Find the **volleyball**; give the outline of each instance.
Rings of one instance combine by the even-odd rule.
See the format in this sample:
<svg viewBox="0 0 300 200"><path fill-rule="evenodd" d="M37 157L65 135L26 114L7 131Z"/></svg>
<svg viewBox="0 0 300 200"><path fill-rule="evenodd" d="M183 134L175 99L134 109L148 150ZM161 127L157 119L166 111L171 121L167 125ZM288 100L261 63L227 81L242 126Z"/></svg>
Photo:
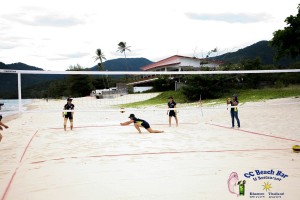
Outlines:
<svg viewBox="0 0 300 200"><path fill-rule="evenodd" d="M120 112L123 113L125 112L125 109L123 108L121 108Z"/></svg>
<svg viewBox="0 0 300 200"><path fill-rule="evenodd" d="M299 145L295 145L293 147L292 146L293 152L298 153L300 152L300 146Z"/></svg>

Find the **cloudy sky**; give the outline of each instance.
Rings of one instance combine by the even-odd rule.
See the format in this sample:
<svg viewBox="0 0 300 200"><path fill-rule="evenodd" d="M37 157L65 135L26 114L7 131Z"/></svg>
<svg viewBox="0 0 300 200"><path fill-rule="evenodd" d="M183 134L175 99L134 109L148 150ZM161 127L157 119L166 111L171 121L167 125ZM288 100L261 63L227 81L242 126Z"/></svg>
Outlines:
<svg viewBox="0 0 300 200"><path fill-rule="evenodd" d="M96 49L100 47L106 58L111 59L123 57L123 55L117 52L118 42L125 41L132 51L128 53L128 57L144 57L152 61L156 61L176 54L190 56L202 57L217 46L218 50L217 54L234 51L262 40L270 40L274 31L281 29L286 25L284 21L286 17L297 13L298 0L277 1L271 0L211 0L207 1L195 0L111 0L104 1L96 0L73 1L68 0L9 0L1 3L0 12L0 61L7 64L21 62L48 70L65 70L71 65L79 64L84 67L91 67L95 65L94 58Z"/></svg>

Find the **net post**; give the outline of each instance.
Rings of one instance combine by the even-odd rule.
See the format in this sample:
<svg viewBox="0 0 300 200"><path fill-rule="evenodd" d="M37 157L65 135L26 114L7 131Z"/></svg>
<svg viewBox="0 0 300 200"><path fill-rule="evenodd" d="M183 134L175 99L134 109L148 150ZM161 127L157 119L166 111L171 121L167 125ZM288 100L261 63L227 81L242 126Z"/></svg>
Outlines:
<svg viewBox="0 0 300 200"><path fill-rule="evenodd" d="M21 72L17 72L18 76L18 104L19 110L18 108L19 112L20 113L22 109L22 103L21 88Z"/></svg>
<svg viewBox="0 0 300 200"><path fill-rule="evenodd" d="M199 98L200 103L199 101L200 105L201 112L202 118L203 116L202 103L201 93L200 95L200 100Z"/></svg>

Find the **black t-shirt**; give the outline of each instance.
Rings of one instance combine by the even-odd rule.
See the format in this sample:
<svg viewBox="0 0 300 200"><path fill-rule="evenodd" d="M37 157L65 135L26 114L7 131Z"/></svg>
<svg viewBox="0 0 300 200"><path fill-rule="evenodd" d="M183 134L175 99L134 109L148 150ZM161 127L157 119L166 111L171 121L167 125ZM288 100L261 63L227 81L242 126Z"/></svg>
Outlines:
<svg viewBox="0 0 300 200"><path fill-rule="evenodd" d="M145 120L139 119L134 117L133 119L134 123L142 124L142 123L146 122L147 123Z"/></svg>
<svg viewBox="0 0 300 200"><path fill-rule="evenodd" d="M75 108L74 104L67 104L64 106L64 110L74 110L74 106ZM65 112L65 115L71 115L71 112Z"/></svg>
<svg viewBox="0 0 300 200"><path fill-rule="evenodd" d="M174 101L170 102L168 102L168 107L171 108L175 108L176 104L176 102ZM174 112L174 110L169 110L172 112Z"/></svg>
<svg viewBox="0 0 300 200"><path fill-rule="evenodd" d="M230 101L231 106L235 106L234 103L236 102L238 104L240 102L236 101ZM237 111L238 110L237 107L233 107L235 108L231 108L231 111Z"/></svg>
<svg viewBox="0 0 300 200"><path fill-rule="evenodd" d="M146 129L150 128L150 126L148 122L144 120L133 117L135 118L131 119L135 122L133 123L136 123L142 126Z"/></svg>
<svg viewBox="0 0 300 200"><path fill-rule="evenodd" d="M168 107L170 108L174 108L176 106L176 102L174 101L170 102L168 102Z"/></svg>

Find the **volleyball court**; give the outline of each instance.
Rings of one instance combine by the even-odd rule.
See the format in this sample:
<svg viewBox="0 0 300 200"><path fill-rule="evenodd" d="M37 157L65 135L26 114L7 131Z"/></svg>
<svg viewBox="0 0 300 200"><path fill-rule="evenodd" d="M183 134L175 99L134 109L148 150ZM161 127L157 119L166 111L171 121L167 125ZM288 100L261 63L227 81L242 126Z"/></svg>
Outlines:
<svg viewBox="0 0 300 200"><path fill-rule="evenodd" d="M14 158L7 157L4 161L11 163L6 168L5 178L1 182L2 200L17 199L170 199L219 199L233 197L228 192L226 181L231 171L241 171L258 168L273 168L284 169L295 176L299 175L297 155L293 153L291 147L300 142L298 123L300 108L300 100L296 98L290 98L285 106L277 106L286 102L281 100L272 100L267 102L251 103L242 102L238 108L241 128L231 128L230 109L225 105L207 106L203 100L202 104L177 104L179 126L176 128L174 118L169 128L168 119L167 98L165 105L151 106L146 105L138 108L127 107L121 113L119 109L127 103L149 99L159 94L135 94L129 98L125 96L120 97L120 101L109 99L74 98L72 102L75 106L74 115L74 130L63 131L63 120L61 113L66 100L41 100L34 102L36 112L25 113L13 123L29 124L27 130L21 127L12 129L28 136L23 142L22 149L17 153L7 150ZM150 134L144 129L139 135L133 126L120 126L120 122L127 121L132 112L139 118L146 120L155 129L164 130L164 133ZM6 148L18 141L18 134L12 134L10 143L4 144ZM298 180L292 177L286 184L293 184ZM288 189L287 193L298 193L294 187ZM46 112L46 108L56 109L52 112ZM219 192L214 192L217 187Z"/></svg>

